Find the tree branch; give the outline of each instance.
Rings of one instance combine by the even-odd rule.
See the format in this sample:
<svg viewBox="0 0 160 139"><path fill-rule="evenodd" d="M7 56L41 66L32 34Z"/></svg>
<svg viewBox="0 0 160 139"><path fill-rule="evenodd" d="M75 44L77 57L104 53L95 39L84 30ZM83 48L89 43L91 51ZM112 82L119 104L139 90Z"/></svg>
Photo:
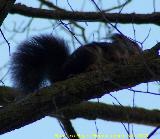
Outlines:
<svg viewBox="0 0 160 139"><path fill-rule="evenodd" d="M158 110L148 110L143 108L133 107L135 108L124 106L124 107L116 105L111 105L102 103L92 102L85 102L74 106L59 110L57 113L60 115L62 115L67 118L70 119L83 118L89 120L93 120L100 119L110 121L122 122L129 123L143 124L145 125L156 126L160 125L160 111ZM57 114L53 113L49 115L55 118Z"/></svg>
<svg viewBox="0 0 160 139"><path fill-rule="evenodd" d="M0 26L1 26L4 20L7 16L9 12L16 0L1 0L0 7Z"/></svg>
<svg viewBox="0 0 160 139"><path fill-rule="evenodd" d="M53 19L60 20L71 20L83 22L105 22L106 24L106 19L105 21L104 16L109 21L113 23L117 23L127 24L131 23L140 24L153 24L160 25L160 13L142 14L128 13L130 14L114 13L103 13L103 17L102 15L102 11L101 13L97 12L82 12L74 11L76 12L69 11L51 10L35 8L31 7L27 7L26 5L19 4L15 4L13 8L11 9L10 13L15 14L19 14L25 16L37 18Z"/></svg>
<svg viewBox="0 0 160 139"><path fill-rule="evenodd" d="M64 132L66 132L68 138L71 139L79 139L79 138L73 126L72 125L71 121L69 120L71 119L65 118L59 118L57 119L61 121L60 122L62 125L64 129Z"/></svg>

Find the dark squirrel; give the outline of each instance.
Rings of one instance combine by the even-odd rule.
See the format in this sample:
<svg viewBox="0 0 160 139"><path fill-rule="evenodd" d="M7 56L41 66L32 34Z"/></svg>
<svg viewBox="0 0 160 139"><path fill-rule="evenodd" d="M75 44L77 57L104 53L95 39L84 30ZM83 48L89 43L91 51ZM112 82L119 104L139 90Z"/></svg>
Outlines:
<svg viewBox="0 0 160 139"><path fill-rule="evenodd" d="M114 34L111 38L113 42L93 42L80 47L70 54L68 46L64 40L55 37L51 35L42 35L33 37L29 40L22 42L18 47L16 51L11 58L11 74L13 82L15 87L25 92L33 92L42 87L46 82L44 81L48 80L51 83L62 80L64 80L70 76L68 75L78 74L84 72L88 69L90 65L101 62L110 63L117 63L126 64L129 58L134 55L139 55L142 51L138 44L127 37L121 34Z"/></svg>

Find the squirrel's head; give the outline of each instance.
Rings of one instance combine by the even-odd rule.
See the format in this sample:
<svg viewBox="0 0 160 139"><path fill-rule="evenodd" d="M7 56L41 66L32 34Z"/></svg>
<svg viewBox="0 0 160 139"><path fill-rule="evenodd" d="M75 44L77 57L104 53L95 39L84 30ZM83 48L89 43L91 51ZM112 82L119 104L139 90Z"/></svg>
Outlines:
<svg viewBox="0 0 160 139"><path fill-rule="evenodd" d="M122 34L115 33L115 35L114 33L111 37L112 41L112 43L116 44L121 47L123 47L127 49L129 49L127 50L133 53L140 53L142 51L140 47L137 42L128 37Z"/></svg>

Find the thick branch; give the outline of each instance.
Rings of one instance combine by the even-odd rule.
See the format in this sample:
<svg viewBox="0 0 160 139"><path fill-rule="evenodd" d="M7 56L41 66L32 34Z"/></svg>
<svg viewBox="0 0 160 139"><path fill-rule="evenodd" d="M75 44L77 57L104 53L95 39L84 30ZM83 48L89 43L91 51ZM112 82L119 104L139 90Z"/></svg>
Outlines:
<svg viewBox="0 0 160 139"><path fill-rule="evenodd" d="M51 10L28 7L24 5L19 4L15 4L10 13L15 14L19 14L25 16L37 18L55 19L58 20L71 20L83 22L105 22L105 23L107 22L106 19L113 23L119 23L126 24L130 23L141 24L153 24L160 25L160 13L142 14L128 13L130 14L114 13L103 13L103 15L102 17L102 13L94 12L82 12L74 11L76 12L67 11ZM105 20L104 17L106 18Z"/></svg>
<svg viewBox="0 0 160 139"><path fill-rule="evenodd" d="M22 93L10 87L2 86L0 88L0 106L5 106L13 102L17 99L20 98L21 94Z"/></svg>
<svg viewBox="0 0 160 139"><path fill-rule="evenodd" d="M110 105L102 103L90 102L85 102L81 104L80 104L67 108L61 110L56 113L58 113L63 116L70 119L80 118L84 118L88 120L93 120L100 119L110 121L122 122L129 123L143 124L145 125L156 126L160 125L160 111L156 110L149 110L142 108L135 107L135 108L128 107L124 106L124 107L116 105ZM54 117L56 116L54 112L51 116Z"/></svg>
<svg viewBox="0 0 160 139"><path fill-rule="evenodd" d="M8 13L12 7L16 0L1 0L0 5L0 26L1 26L4 20L8 14Z"/></svg>
<svg viewBox="0 0 160 139"><path fill-rule="evenodd" d="M0 114L0 134L4 133L31 123L44 117L45 116L50 114L51 111L56 112L60 109L71 105L80 103L80 102L95 98L100 97L105 94L114 91L116 91L127 88L132 87L141 83L144 83L152 81L156 81L160 80L160 59L157 51L160 47L160 44L157 44L153 49L149 50L141 57L136 59L131 63L127 65L121 66L123 65L104 65L104 68L99 70L81 74L67 80L55 83L53 86L42 89L38 92L30 95L22 100L12 104L6 107L1 109ZM151 57L153 53L155 53L155 57Z"/></svg>
<svg viewBox="0 0 160 139"><path fill-rule="evenodd" d="M72 125L71 121L69 120L71 119L63 118L58 118L60 121L67 135L68 139L79 139L79 138L73 126Z"/></svg>

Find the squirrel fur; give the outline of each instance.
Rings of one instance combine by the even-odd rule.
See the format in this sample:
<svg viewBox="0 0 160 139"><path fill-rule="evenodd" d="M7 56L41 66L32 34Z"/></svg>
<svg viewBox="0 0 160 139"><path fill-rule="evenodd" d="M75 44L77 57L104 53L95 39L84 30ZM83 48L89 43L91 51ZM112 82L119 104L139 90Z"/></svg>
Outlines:
<svg viewBox="0 0 160 139"><path fill-rule="evenodd" d="M108 63L117 63L126 64L130 56L139 55L142 51L138 44L127 37L120 34L113 34L111 38L113 42L93 42L82 46L77 49L71 54L70 54L68 45L66 43L63 39L57 38L51 35L41 35L33 37L32 38L21 43L20 44L11 59L11 77L15 87L25 92L33 92L44 86L47 79L51 83L62 80L65 80L69 76L74 74L78 74L86 71L89 67L95 63L99 63L103 62Z"/></svg>

